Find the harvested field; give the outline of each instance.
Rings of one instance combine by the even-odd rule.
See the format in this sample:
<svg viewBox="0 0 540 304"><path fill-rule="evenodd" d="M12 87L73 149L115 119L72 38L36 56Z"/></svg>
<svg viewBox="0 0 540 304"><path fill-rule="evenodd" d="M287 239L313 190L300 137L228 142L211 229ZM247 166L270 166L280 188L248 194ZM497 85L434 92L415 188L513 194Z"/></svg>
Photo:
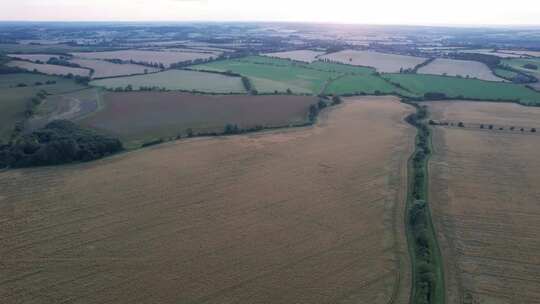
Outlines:
<svg viewBox="0 0 540 304"><path fill-rule="evenodd" d="M28 170L13 170L0 173L0 248L3 276L0 286L0 300L5 303L56 303L66 301L92 303L285 303L408 303L409 278L403 232L403 206L407 157L411 152L415 131L401 120L412 110L391 97L382 97L346 103L329 112L316 127L233 137L189 140L125 154L88 164Z"/></svg>
<svg viewBox="0 0 540 304"><path fill-rule="evenodd" d="M68 75L70 74L78 76L89 76L91 70L80 68L76 68L57 65L45 64L40 64L24 61L13 60L7 63L8 66L17 67L21 68L28 71L32 71L37 70L38 72L50 75Z"/></svg>
<svg viewBox="0 0 540 304"><path fill-rule="evenodd" d="M104 97L104 109L82 121L84 125L102 130L120 137L130 146L137 146L146 141L158 138L164 138L175 137L180 134L186 136L186 129L192 129L195 134L202 132L223 132L225 124L236 124L243 128L252 128L259 125L267 127L284 126L307 123L309 106L318 102L315 97L303 96L277 96L273 95L263 96L233 95L195 95L173 92L132 92L130 93L107 93Z"/></svg>
<svg viewBox="0 0 540 304"><path fill-rule="evenodd" d="M434 120L458 122L461 121L476 124L492 124L496 126L534 127L540 129L540 108L536 107L524 107L517 104L507 103L485 102L484 103L468 101L435 101L424 103L429 106L432 112L431 116Z"/></svg>
<svg viewBox="0 0 540 304"><path fill-rule="evenodd" d="M284 59L288 59L296 61L306 62L310 63L317 60L317 57L325 53L320 51L304 50L296 50L294 51L280 52L263 54L265 56L279 58Z"/></svg>
<svg viewBox="0 0 540 304"><path fill-rule="evenodd" d="M438 58L433 61L426 66L423 67L418 70L418 74L427 74L440 75L457 76L475 78L490 81L503 81L505 80L494 75L487 65L483 63L475 61L461 60Z"/></svg>
<svg viewBox="0 0 540 304"><path fill-rule="evenodd" d="M186 52L164 51L125 50L122 50L120 51L96 52L86 52L72 53L73 56L86 59L118 59L126 61L142 62L152 64L162 64L166 67L168 67L172 64L181 62L192 61L198 59L210 59L218 56L203 52Z"/></svg>
<svg viewBox="0 0 540 304"><path fill-rule="evenodd" d="M13 58L32 61L33 62L39 61L45 63L52 58L59 58L60 56L61 55L49 54L9 54L6 56Z"/></svg>
<svg viewBox="0 0 540 304"><path fill-rule="evenodd" d="M446 286L449 303L540 303L540 191L538 187L540 163L537 152L540 148L540 135L526 135L478 129L435 127L433 140L434 150L430 168L430 199L445 264ZM485 103L466 106L462 103L435 103L430 107L435 117L453 117L465 121L482 120L499 121L505 124L529 124L540 120L539 112L534 109L513 105L496 105Z"/></svg>
<svg viewBox="0 0 540 304"><path fill-rule="evenodd" d="M151 87L164 88L168 90L182 90L215 93L244 93L245 89L243 85L240 77L234 77L218 74L184 70L168 70L163 72L146 75L130 76L104 79L92 81L90 85L113 89L118 88L124 88L130 84L136 91L142 87Z"/></svg>
<svg viewBox="0 0 540 304"><path fill-rule="evenodd" d="M466 50L461 50L457 52L460 53L470 53L495 56L502 58L518 58L522 56L518 54L516 54L499 52L492 49L482 49L472 50L468 49Z"/></svg>
<svg viewBox="0 0 540 304"><path fill-rule="evenodd" d="M93 70L92 78L101 78L131 75L158 72L159 69L133 64L117 64L106 61L101 60L81 59L73 59L69 61L84 67Z"/></svg>
<svg viewBox="0 0 540 304"><path fill-rule="evenodd" d="M424 58L408 56L367 51L345 50L335 53L325 55L320 57L322 59L326 59L347 64L365 66L374 67L378 72L393 73L398 72L402 69L411 69L427 60Z"/></svg>

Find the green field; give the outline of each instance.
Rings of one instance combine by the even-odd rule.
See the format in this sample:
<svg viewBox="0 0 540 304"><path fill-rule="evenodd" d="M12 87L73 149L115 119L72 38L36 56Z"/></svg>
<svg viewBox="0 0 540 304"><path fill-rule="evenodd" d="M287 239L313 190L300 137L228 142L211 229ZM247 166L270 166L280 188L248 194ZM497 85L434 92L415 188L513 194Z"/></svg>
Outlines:
<svg viewBox="0 0 540 304"><path fill-rule="evenodd" d="M502 64L505 65L509 66L517 70L526 74L532 75L538 79L540 79L540 58L521 58L517 59L507 59L502 61ZM536 65L539 69L536 70L532 69L528 69L523 66L527 64L531 64Z"/></svg>
<svg viewBox="0 0 540 304"><path fill-rule="evenodd" d="M366 94L370 95L373 94L377 95L382 94L397 94L407 96L412 95L407 92L395 86L389 82L378 76L370 75L347 75L330 83L325 92L326 94L341 95L354 94L352 95Z"/></svg>
<svg viewBox="0 0 540 304"><path fill-rule="evenodd" d="M72 91L80 90L84 87L75 83L74 81L68 79L56 77L22 73L20 74L10 74L0 75L0 140L4 141L8 140L17 122L25 119L25 112L30 101L39 91L44 90L50 94L59 94ZM31 85L37 81L43 82L49 80L55 80L55 84L37 86ZM9 86L20 83L26 83L30 86L24 87L18 87L10 88Z"/></svg>
<svg viewBox="0 0 540 304"><path fill-rule="evenodd" d="M56 81L60 79L57 77L38 74L22 73L17 73L15 74L6 74L0 75L0 89L5 88L14 87L20 84L24 84L28 86L34 86L38 82L44 84L48 81Z"/></svg>
<svg viewBox="0 0 540 304"><path fill-rule="evenodd" d="M311 63L300 63L288 60L257 56L251 56L245 58L219 61L193 66L192 69L220 71L230 71L248 77L252 82L256 90L262 93L285 92L289 89L294 93L305 94L318 94L323 92L328 93L327 86L331 87L331 93L348 93L361 92L372 93L376 90L391 92L395 89L391 84L385 83L372 68L360 67L318 61ZM346 75L350 76L334 85L334 80L340 79Z"/></svg>
<svg viewBox="0 0 540 304"><path fill-rule="evenodd" d="M494 74L497 76L507 79L512 79L520 74L517 73L509 70L497 68L495 69L494 70Z"/></svg>
<svg viewBox="0 0 540 304"><path fill-rule="evenodd" d="M399 83L405 90L418 97L423 97L425 93L433 92L444 93L448 98L465 99L492 100L495 101L518 101L521 103L529 105L540 105L540 92L535 91L521 85L510 83L492 82L474 79L429 75L407 74L385 74L384 77L393 83Z"/></svg>
<svg viewBox="0 0 540 304"><path fill-rule="evenodd" d="M111 78L92 81L90 85L107 88L109 89L124 88L130 84L135 91L141 87L153 87L164 88L168 90L177 90L194 91L213 93L245 93L245 89L240 78L222 75L214 73L207 73L194 71L180 70L168 70L168 71L152 74Z"/></svg>

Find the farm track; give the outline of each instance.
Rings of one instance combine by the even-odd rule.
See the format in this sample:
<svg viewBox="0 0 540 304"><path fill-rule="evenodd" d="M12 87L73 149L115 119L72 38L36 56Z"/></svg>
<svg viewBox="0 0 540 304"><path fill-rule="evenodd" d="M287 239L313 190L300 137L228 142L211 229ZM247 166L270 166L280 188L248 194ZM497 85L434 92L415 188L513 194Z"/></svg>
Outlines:
<svg viewBox="0 0 540 304"><path fill-rule="evenodd" d="M403 225L404 167L415 132L401 120L412 110L391 97L368 97L346 103L329 112L324 111L321 121L314 127L223 138L187 140L120 155L92 163L69 166L0 172L0 248L2 275L0 282L0 301L8 303L128 303L141 302L186 303L353 303L361 299L370 303L407 303L409 280L407 261L401 261L405 249Z"/></svg>

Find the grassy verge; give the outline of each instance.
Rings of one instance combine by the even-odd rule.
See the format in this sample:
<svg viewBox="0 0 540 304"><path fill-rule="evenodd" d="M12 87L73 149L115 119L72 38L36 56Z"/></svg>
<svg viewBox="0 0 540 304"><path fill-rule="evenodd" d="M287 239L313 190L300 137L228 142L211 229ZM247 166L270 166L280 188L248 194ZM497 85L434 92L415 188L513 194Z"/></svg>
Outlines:
<svg viewBox="0 0 540 304"><path fill-rule="evenodd" d="M444 276L442 259L436 236L428 201L428 164L431 154L431 133L427 125L426 120L428 114L425 106L420 106L415 103L408 103L416 108L416 112L407 117L406 121L418 129L415 151L409 161L408 178L409 182L406 206L406 231L412 267L412 280L411 303L418 304L436 303L441 304L445 303Z"/></svg>

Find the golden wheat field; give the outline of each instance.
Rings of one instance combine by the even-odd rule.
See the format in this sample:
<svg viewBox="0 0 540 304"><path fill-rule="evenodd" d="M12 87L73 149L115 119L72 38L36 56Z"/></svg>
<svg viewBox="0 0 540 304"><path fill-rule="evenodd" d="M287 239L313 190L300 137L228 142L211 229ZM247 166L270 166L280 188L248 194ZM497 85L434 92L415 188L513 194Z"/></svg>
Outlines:
<svg viewBox="0 0 540 304"><path fill-rule="evenodd" d="M402 120L414 110L391 97L369 97L352 100L323 113L319 123L312 127L219 138L186 140L119 155L91 163L57 167L0 172L0 250L1 260L0 302L5 303L390 303L408 303L409 268L403 230L406 163L413 147L415 130Z"/></svg>
<svg viewBox="0 0 540 304"><path fill-rule="evenodd" d="M540 303L540 194L539 181L540 161L536 152L540 150L540 136L530 132L510 132L466 127L462 128L435 127L433 139L434 155L431 160L430 170L430 199L434 214L434 219L445 263L446 286L448 299L447 303L491 303L502 304L525 303ZM459 121L491 122L500 126L537 124L540 119L538 109L509 104L448 102L440 103L436 102L430 108L433 117L450 117Z"/></svg>

